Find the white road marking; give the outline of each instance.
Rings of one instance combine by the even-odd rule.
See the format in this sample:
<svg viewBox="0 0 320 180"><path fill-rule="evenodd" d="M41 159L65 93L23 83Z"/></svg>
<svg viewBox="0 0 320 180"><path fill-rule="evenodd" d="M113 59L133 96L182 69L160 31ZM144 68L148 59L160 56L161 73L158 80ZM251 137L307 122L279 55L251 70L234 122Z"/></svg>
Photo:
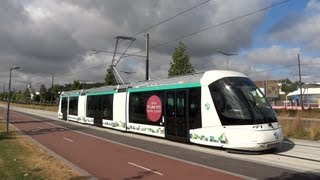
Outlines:
<svg viewBox="0 0 320 180"><path fill-rule="evenodd" d="M72 140L64 137L63 139L64 139L70 142L75 142Z"/></svg>
<svg viewBox="0 0 320 180"><path fill-rule="evenodd" d="M157 171L152 170L148 168L141 166L131 162L128 162L128 164L129 164L136 167L146 170L152 172L161 176L163 176L163 174Z"/></svg>

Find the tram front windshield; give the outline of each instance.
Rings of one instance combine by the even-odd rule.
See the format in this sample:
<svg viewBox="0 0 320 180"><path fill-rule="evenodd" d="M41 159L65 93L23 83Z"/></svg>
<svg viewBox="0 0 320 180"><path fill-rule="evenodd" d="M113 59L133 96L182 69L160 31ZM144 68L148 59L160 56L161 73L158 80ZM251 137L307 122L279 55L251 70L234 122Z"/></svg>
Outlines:
<svg viewBox="0 0 320 180"><path fill-rule="evenodd" d="M241 77L228 77L219 80L209 85L210 92L215 106L221 120L222 125L244 125L259 124L277 122L277 119L275 113L263 94L249 78Z"/></svg>

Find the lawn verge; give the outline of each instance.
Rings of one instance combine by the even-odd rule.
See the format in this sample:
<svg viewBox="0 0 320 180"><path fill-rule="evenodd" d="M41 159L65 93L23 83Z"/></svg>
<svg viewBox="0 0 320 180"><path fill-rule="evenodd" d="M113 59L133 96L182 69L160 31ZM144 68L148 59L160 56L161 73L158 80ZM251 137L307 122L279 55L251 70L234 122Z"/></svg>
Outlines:
<svg viewBox="0 0 320 180"><path fill-rule="evenodd" d="M8 134L5 130L5 123L3 119L0 119L0 179L4 179L8 180L15 179L86 179L73 169L67 165L63 162L58 160L52 156L46 151L33 143L29 139L22 135L12 127L10 132Z"/></svg>

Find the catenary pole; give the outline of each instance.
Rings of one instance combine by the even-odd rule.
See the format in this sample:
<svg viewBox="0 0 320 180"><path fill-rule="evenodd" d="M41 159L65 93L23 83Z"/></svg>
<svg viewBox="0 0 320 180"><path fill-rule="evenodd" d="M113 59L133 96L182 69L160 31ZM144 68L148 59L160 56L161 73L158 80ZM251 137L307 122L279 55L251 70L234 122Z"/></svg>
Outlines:
<svg viewBox="0 0 320 180"><path fill-rule="evenodd" d="M299 75L299 81L300 95L300 101L301 109L303 110L304 109L303 102L302 88L301 77L301 73L300 60L300 56L298 52L298 61Z"/></svg>
<svg viewBox="0 0 320 180"><path fill-rule="evenodd" d="M150 80L149 79L149 33L147 33L146 36L146 81Z"/></svg>
<svg viewBox="0 0 320 180"><path fill-rule="evenodd" d="M50 105L52 105L53 93L54 77L54 72L52 75L51 91L50 92Z"/></svg>

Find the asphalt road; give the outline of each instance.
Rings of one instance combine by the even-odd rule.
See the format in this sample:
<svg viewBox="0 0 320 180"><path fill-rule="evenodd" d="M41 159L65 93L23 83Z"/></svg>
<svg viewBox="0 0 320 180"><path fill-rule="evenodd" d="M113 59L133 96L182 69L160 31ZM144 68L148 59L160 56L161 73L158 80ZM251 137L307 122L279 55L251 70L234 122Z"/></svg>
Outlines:
<svg viewBox="0 0 320 180"><path fill-rule="evenodd" d="M283 168L257 163L219 156L173 145L160 143L163 139L153 138L152 141L129 136L137 136L130 133L115 133L106 131L103 129L69 123L62 121L58 121L20 113L11 112L11 123L33 139L81 169L85 171L93 177L100 179L172 179L176 178L183 179L247 179L251 178L264 179L315 179L318 177L307 173L303 173ZM0 114L3 118L5 113L4 109L0 109Z"/></svg>

